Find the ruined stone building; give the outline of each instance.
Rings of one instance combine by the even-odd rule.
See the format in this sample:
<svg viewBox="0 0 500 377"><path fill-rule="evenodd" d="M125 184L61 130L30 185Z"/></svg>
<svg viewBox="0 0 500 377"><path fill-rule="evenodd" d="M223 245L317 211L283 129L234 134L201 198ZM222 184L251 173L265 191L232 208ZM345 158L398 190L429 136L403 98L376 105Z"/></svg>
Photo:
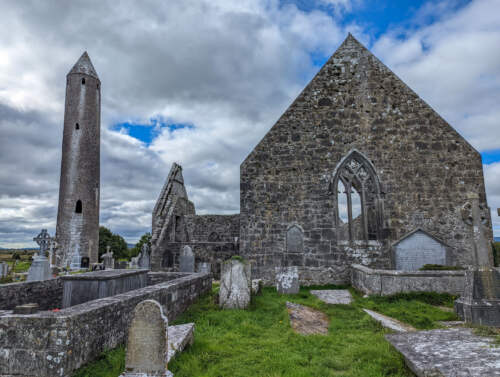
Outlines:
<svg viewBox="0 0 500 377"><path fill-rule="evenodd" d="M100 81L86 51L80 58L67 75L62 155L56 237L58 244L56 263L59 267L65 267L70 264L79 265L82 258L88 258L89 263L96 263L98 259L100 171Z"/></svg>
<svg viewBox="0 0 500 377"><path fill-rule="evenodd" d="M213 271L217 273L220 269L220 262L238 253L239 225L239 215L196 215L194 205L188 198L182 173L182 167L174 163L153 211L152 222L152 247L151 264L153 269L160 270L176 270L179 263L178 259L183 246L187 245L191 247L196 256L197 262L207 262L211 263Z"/></svg>
<svg viewBox="0 0 500 377"><path fill-rule="evenodd" d="M215 263L237 252L252 261L253 276L273 281L275 266L299 266L301 283L340 283L349 281L349 266L354 263L376 268L416 270L426 263L453 265L467 265L474 262L474 247L470 219L469 193L478 194L486 238L492 240L491 221L486 200L481 155L424 101L350 34L338 49L243 162L240 168L240 214L232 216L197 216L185 190L180 166L174 165L153 213L153 269L175 268L180 245L191 245L198 261Z"/></svg>

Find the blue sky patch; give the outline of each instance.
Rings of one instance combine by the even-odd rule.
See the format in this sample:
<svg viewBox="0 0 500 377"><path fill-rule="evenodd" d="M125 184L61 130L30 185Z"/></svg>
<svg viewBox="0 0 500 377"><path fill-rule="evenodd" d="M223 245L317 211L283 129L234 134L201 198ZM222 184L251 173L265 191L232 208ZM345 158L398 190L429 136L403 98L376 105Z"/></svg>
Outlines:
<svg viewBox="0 0 500 377"><path fill-rule="evenodd" d="M191 124L175 123L169 122L162 119L156 118L151 118L149 124L145 124L129 122L125 122L116 124L112 127L113 130L118 131L122 129L125 129L129 135L143 142L147 145L150 145L153 140L160 134L162 130L166 128L171 133L181 129L193 129L196 127Z"/></svg>
<svg viewBox="0 0 500 377"><path fill-rule="evenodd" d="M494 150L489 150L481 152L482 160L483 164L491 164L496 162L500 162L500 149L496 149Z"/></svg>

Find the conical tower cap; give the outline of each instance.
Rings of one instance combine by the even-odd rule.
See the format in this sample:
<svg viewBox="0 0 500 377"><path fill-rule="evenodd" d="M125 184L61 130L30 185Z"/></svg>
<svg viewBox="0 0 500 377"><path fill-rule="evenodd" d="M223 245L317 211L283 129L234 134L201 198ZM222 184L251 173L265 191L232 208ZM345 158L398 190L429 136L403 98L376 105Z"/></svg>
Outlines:
<svg viewBox="0 0 500 377"><path fill-rule="evenodd" d="M99 81L99 78L90 59L90 58L86 51L85 51L79 59L75 64L68 74L68 75L73 74L83 74L91 76L97 78Z"/></svg>

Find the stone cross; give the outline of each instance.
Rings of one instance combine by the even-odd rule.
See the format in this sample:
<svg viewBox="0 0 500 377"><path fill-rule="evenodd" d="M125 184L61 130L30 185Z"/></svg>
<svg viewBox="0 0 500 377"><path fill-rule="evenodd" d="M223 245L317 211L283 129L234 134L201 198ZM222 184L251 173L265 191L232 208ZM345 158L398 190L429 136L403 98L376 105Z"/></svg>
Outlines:
<svg viewBox="0 0 500 377"><path fill-rule="evenodd" d="M45 252L49 246L49 245L52 241L52 239L49 234L48 235L47 229L42 229L40 234L37 237L33 238L33 242L34 241L38 244L40 249L39 250L38 255L41 256L45 256Z"/></svg>
<svg viewBox="0 0 500 377"><path fill-rule="evenodd" d="M472 229L474 242L475 260L475 265L479 267L489 267L493 265L492 260L492 255L491 244L487 241L484 230L483 221L481 214L481 210L479 206L479 196L475 193L469 193L468 198L471 205Z"/></svg>
<svg viewBox="0 0 500 377"><path fill-rule="evenodd" d="M167 376L168 346L168 320L163 313L161 305L156 300L146 300L141 302L135 307L128 334L125 368L125 373L120 376L122 377L142 376L146 377Z"/></svg>

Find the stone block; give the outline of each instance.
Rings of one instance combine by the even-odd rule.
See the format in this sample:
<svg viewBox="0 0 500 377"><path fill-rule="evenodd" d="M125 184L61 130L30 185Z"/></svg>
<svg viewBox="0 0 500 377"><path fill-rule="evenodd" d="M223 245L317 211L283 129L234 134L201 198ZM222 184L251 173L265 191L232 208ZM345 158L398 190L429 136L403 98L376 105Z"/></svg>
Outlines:
<svg viewBox="0 0 500 377"><path fill-rule="evenodd" d="M147 270L112 270L107 270L90 272L82 274L70 275L60 277L63 281L63 300L62 307L65 308L100 298L108 297L147 286Z"/></svg>
<svg viewBox="0 0 500 377"><path fill-rule="evenodd" d="M251 295L251 266L249 262L232 259L222 263L221 268L221 275L219 297L219 304L222 309L244 309L249 306Z"/></svg>
<svg viewBox="0 0 500 377"><path fill-rule="evenodd" d="M276 286L278 293L283 294L297 294L300 290L298 266L293 266L289 267L275 267L276 277Z"/></svg>
<svg viewBox="0 0 500 377"><path fill-rule="evenodd" d="M483 267L481 268L476 268L466 271L465 288L461 297L455 301L454 305L457 315L466 322L481 325L500 327L500 270L493 268Z"/></svg>

